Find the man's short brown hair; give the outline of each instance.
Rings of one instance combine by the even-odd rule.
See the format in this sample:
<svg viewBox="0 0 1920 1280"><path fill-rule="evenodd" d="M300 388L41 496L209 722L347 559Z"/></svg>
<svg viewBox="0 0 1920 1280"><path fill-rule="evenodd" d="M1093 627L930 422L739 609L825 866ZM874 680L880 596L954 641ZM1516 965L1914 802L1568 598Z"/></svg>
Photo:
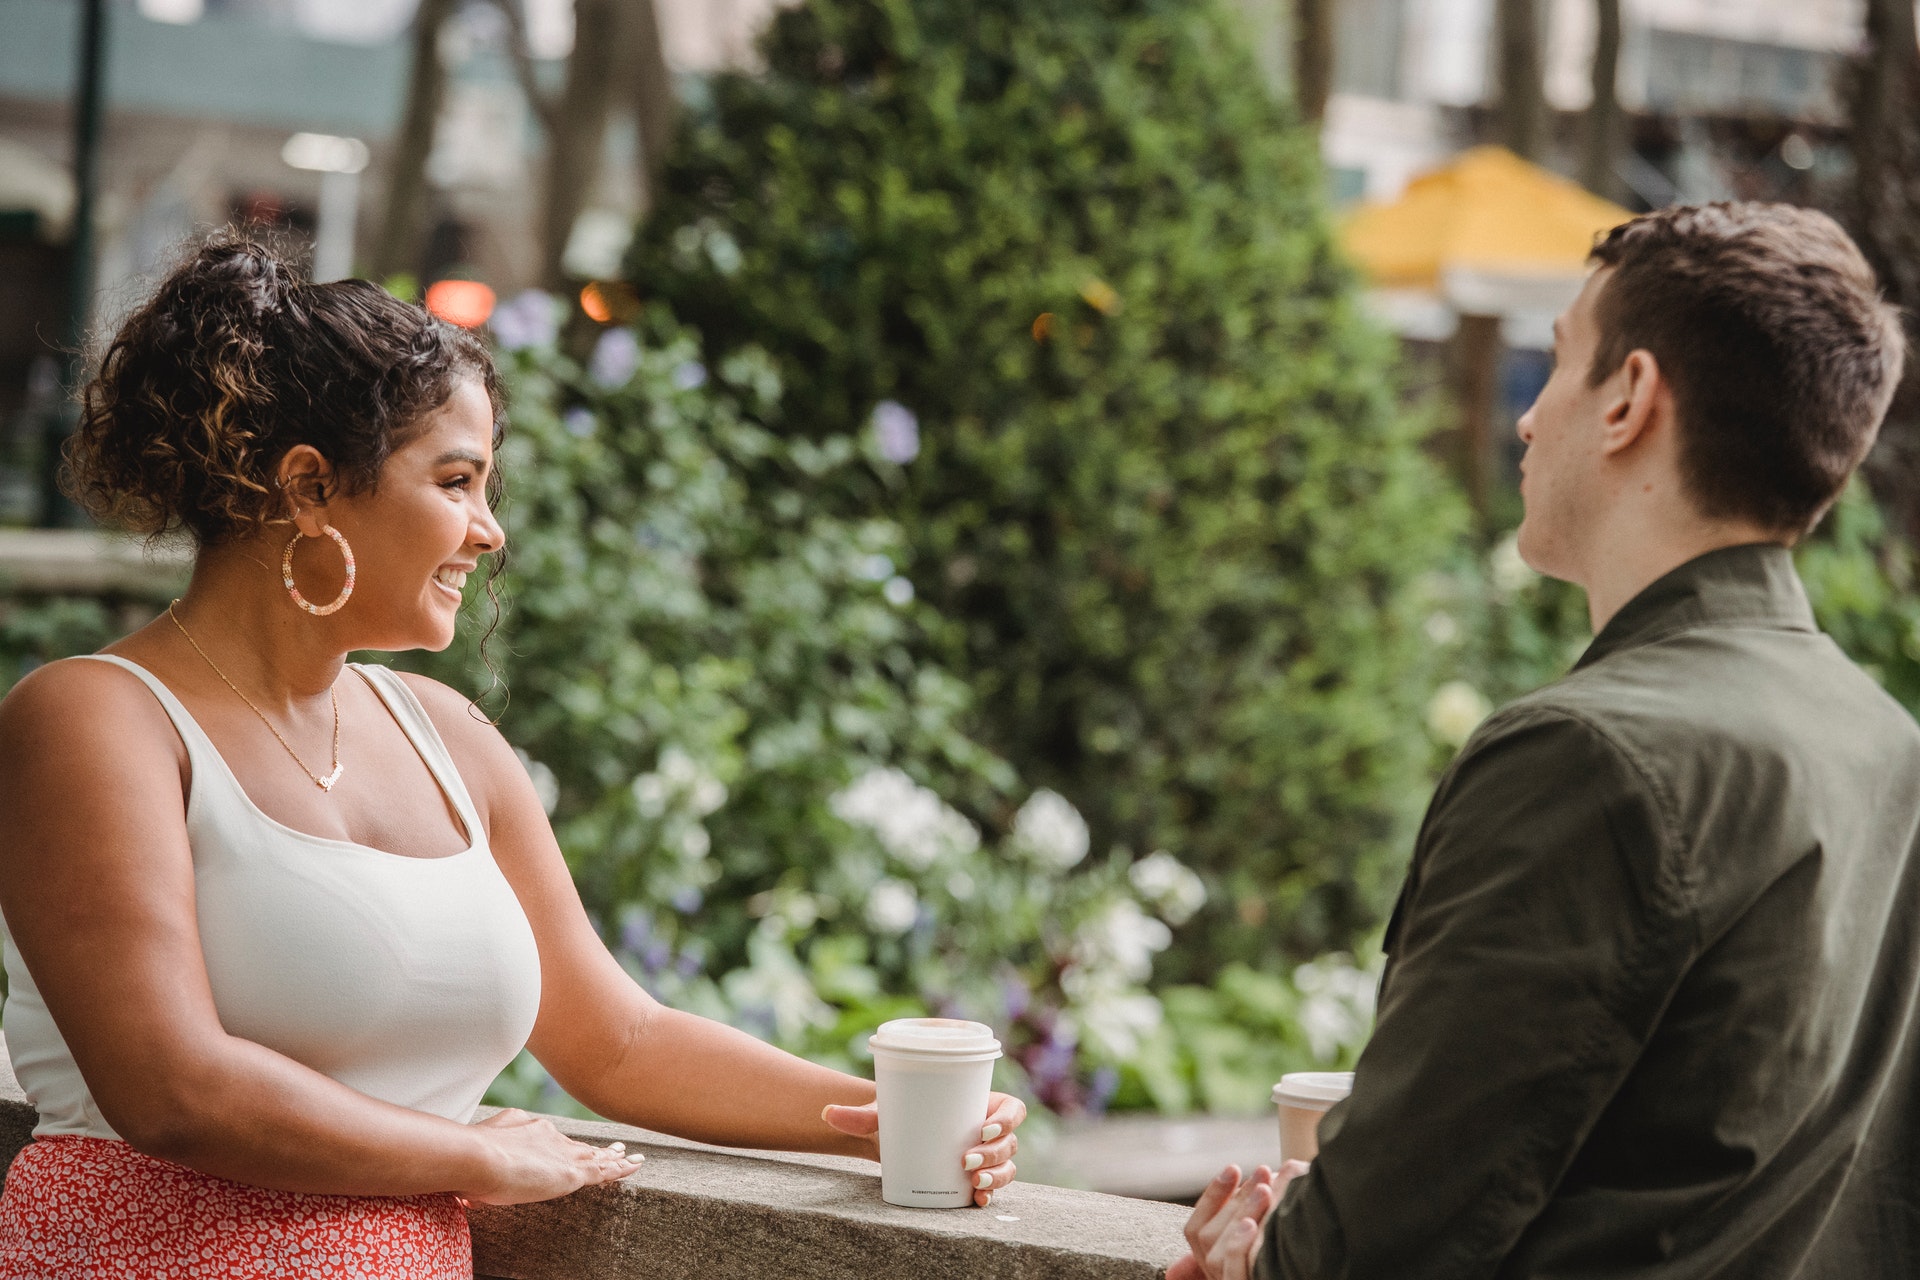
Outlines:
<svg viewBox="0 0 1920 1280"><path fill-rule="evenodd" d="M1592 259L1613 271L1597 301L1599 341L1589 380L1596 386L1614 373L1636 348L1651 352L1673 389L1679 421L1682 481L1704 516L1748 519L1770 530L1798 537L1819 521L1871 447L1901 374L1905 344L1897 309L1882 300L1872 269L1846 233L1825 214L1785 205L1747 202L1671 207L1642 216L1614 229L1593 251Z"/></svg>

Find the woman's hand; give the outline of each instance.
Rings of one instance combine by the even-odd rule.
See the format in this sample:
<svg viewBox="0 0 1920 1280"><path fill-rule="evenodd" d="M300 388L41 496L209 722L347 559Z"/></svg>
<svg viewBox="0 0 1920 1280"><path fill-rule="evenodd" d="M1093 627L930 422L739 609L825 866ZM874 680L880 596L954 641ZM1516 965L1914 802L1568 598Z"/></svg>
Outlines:
<svg viewBox="0 0 1920 1280"><path fill-rule="evenodd" d="M573 1140L560 1133L547 1119L515 1109L506 1109L473 1125L489 1139L491 1165L496 1171L488 1186L458 1193L466 1200L494 1204L513 1204L553 1199L589 1185L617 1180L635 1171L644 1160L642 1154L626 1152L622 1143L599 1147Z"/></svg>
<svg viewBox="0 0 1920 1280"><path fill-rule="evenodd" d="M1027 1109L1020 1099L1007 1094L991 1093L979 1143L969 1148L963 1155L963 1167L974 1183L974 1204L984 1208L990 1203L993 1192L1013 1181L1017 1171L1013 1158L1018 1146L1015 1130L1026 1119ZM872 1141L876 1147L872 1158L877 1158L879 1120L877 1102L861 1106L828 1105L821 1116L835 1130Z"/></svg>
<svg viewBox="0 0 1920 1280"><path fill-rule="evenodd" d="M1166 1280L1249 1280L1263 1235L1262 1225L1291 1180L1309 1170L1305 1161L1286 1161L1277 1174L1263 1165L1243 1180L1237 1166L1229 1165L1205 1188L1184 1228L1191 1252L1169 1267Z"/></svg>

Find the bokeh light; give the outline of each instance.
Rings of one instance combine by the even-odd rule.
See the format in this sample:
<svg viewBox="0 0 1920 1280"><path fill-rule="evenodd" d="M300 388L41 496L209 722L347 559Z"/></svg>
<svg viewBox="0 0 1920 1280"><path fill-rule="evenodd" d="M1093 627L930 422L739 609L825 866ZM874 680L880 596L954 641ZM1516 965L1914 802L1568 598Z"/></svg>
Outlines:
<svg viewBox="0 0 1920 1280"><path fill-rule="evenodd" d="M427 289L424 305L429 312L451 323L464 328L476 328L486 322L493 312L497 296L490 287L478 281L450 279L436 282Z"/></svg>

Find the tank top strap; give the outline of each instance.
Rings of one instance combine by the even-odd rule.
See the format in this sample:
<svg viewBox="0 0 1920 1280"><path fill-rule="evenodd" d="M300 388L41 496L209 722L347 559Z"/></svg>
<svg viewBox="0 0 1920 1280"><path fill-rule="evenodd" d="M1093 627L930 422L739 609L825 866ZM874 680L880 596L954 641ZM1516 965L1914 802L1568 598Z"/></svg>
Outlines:
<svg viewBox="0 0 1920 1280"><path fill-rule="evenodd" d="M475 806L455 763L423 705L399 674L388 668L372 664L350 663L350 667L364 679L382 700L455 807L467 827L470 845L485 846L486 836Z"/></svg>

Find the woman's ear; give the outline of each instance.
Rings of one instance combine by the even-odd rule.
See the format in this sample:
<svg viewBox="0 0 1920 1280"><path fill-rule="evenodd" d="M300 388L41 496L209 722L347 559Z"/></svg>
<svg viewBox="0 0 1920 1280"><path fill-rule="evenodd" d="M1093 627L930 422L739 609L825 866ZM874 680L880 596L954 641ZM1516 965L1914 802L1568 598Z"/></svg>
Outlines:
<svg viewBox="0 0 1920 1280"><path fill-rule="evenodd" d="M276 470L279 487L288 504L287 516L306 536L319 537L327 520L325 510L337 491L337 478L334 466L312 445L300 444L288 450Z"/></svg>

